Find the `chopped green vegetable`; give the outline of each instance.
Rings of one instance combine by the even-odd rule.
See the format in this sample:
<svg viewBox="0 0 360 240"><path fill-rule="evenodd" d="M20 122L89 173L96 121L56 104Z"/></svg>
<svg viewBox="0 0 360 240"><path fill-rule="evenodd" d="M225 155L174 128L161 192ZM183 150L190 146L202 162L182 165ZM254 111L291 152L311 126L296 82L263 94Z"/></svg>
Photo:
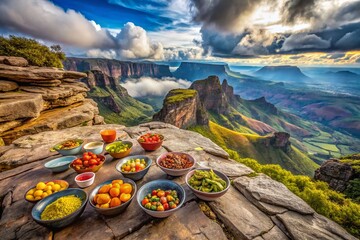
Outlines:
<svg viewBox="0 0 360 240"><path fill-rule="evenodd" d="M223 191L226 187L226 182L214 173L212 169L210 171L196 170L192 176L189 180L189 185L195 189L200 191L207 192L218 192Z"/></svg>

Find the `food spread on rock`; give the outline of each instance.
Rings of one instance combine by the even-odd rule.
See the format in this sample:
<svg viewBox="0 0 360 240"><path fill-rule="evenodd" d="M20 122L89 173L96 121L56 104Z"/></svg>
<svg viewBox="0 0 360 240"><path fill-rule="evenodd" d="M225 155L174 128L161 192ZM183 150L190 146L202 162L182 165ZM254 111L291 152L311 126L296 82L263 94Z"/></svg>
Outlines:
<svg viewBox="0 0 360 240"><path fill-rule="evenodd" d="M36 187L32 188L26 192L26 197L25 195L26 200L31 201L37 201L42 199L56 192L61 191L67 189L68 185L69 184L65 181L61 180L57 180L53 181L50 181L46 183L44 182L37 182Z"/></svg>
<svg viewBox="0 0 360 240"><path fill-rule="evenodd" d="M218 192L223 191L226 187L226 182L214 173L212 169L209 170L211 171L197 170L196 170L189 180L189 185L195 189L204 192Z"/></svg>
<svg viewBox="0 0 360 240"><path fill-rule="evenodd" d="M129 160L121 166L121 171L126 172L137 172L141 171L147 167L147 165L145 159L141 159L137 158L138 159L131 159Z"/></svg>
<svg viewBox="0 0 360 240"><path fill-rule="evenodd" d="M152 190L152 192L146 195L142 201L141 202L142 206L150 210L157 211L165 211L171 209L175 209L179 203L180 201L176 190L169 190L155 189L157 190Z"/></svg>
<svg viewBox="0 0 360 240"><path fill-rule="evenodd" d="M132 196L131 193L133 188L131 184L129 183L124 183L123 180L119 179L117 180L113 180L111 184L107 184L102 186L98 191L93 200L92 200L94 205L99 208L111 208L119 206L123 203L128 201Z"/></svg>
<svg viewBox="0 0 360 240"><path fill-rule="evenodd" d="M73 195L68 195L70 196L65 196L61 197L48 205L41 214L41 220L54 220L62 218L67 216L71 214L80 208L82 203L81 199Z"/></svg>
<svg viewBox="0 0 360 240"><path fill-rule="evenodd" d="M71 164L71 167L74 168L75 171L86 170L84 169L89 169L89 171L102 164L105 160L105 158L103 156L95 154L91 152L85 152L84 154L83 152L82 158L78 158L74 160Z"/></svg>
<svg viewBox="0 0 360 240"><path fill-rule="evenodd" d="M165 155L167 156L166 157L160 160L159 163L161 166L166 168L173 169L184 169L192 167L194 163L190 160L186 154L180 154L170 153Z"/></svg>

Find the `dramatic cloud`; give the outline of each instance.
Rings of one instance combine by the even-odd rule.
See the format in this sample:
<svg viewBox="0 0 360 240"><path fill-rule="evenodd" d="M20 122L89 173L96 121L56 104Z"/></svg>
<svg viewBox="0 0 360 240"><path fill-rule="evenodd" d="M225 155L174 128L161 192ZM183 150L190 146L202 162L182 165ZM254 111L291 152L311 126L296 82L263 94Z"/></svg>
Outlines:
<svg viewBox="0 0 360 240"><path fill-rule="evenodd" d="M0 26L15 31L21 32L30 35L34 37L61 43L82 47L106 48L115 47L115 43L108 32L95 27L97 26L95 22L90 22L81 14L72 10L65 11L59 7L48 1L42 0L2 0L0 6Z"/></svg>
<svg viewBox="0 0 360 240"><path fill-rule="evenodd" d="M191 84L191 82L185 80L167 77L160 79L148 77L142 77L139 79L127 79L126 82L120 85L126 88L128 92L132 97L155 96L165 96L170 90L180 88L188 88Z"/></svg>
<svg viewBox="0 0 360 240"><path fill-rule="evenodd" d="M358 49L360 46L360 29L357 30L352 32L350 32L345 34L341 39L337 41L336 46L337 47L340 49Z"/></svg>
<svg viewBox="0 0 360 240"><path fill-rule="evenodd" d="M283 22L294 24L298 19L303 20L308 20L318 16L317 15L315 11L316 7L316 1L314 0L287 0L284 6L283 7L283 16L282 18Z"/></svg>
<svg viewBox="0 0 360 240"><path fill-rule="evenodd" d="M344 3L341 7L341 8L336 11L334 16L331 16L331 18L335 20L337 22L344 23L353 21L360 20L360 1L356 1L354 2Z"/></svg>
<svg viewBox="0 0 360 240"><path fill-rule="evenodd" d="M315 49L326 49L330 47L330 41L329 41L322 39L314 34L306 35L308 34L294 34L287 38L286 38L282 46L281 51L286 51L301 50L306 49L310 50Z"/></svg>

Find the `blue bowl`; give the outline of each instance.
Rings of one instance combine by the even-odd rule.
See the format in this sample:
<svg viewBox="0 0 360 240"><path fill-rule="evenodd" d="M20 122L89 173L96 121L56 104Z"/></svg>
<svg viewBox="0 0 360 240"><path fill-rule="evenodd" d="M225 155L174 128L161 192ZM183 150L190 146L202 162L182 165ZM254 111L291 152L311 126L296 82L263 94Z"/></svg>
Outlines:
<svg viewBox="0 0 360 240"><path fill-rule="evenodd" d="M185 191L182 186L177 183L174 182L169 180L164 180L160 179L162 180L156 180L149 182L144 185L138 190L137 197L137 202L140 207L148 214L156 218L164 218L169 216L180 209L183 204L184 204L185 200L185 195L186 197ZM154 190L157 190L155 189L172 190L176 190L179 198L180 202L176 208L164 211L155 211L147 209L146 208L142 206L141 202L146 195L150 193Z"/></svg>
<svg viewBox="0 0 360 240"><path fill-rule="evenodd" d="M125 211L128 206L133 199L136 193L137 189L135 182L130 179L126 178L116 178L102 183L96 187L94 188L89 197L90 201L89 199L90 206L92 206L98 213L109 216L113 216L121 213ZM102 208L96 207L96 206L93 201L93 200L95 196L103 185L110 184L113 180L117 180L115 179L120 179L125 183L130 183L132 186L131 198L126 202L116 207L110 208Z"/></svg>
<svg viewBox="0 0 360 240"><path fill-rule="evenodd" d="M76 188L70 188L50 195L37 203L33 208L31 213L32 217L37 223L41 225L49 228L56 229L64 227L70 224L75 221L79 217L80 217L84 210L88 199L88 195L84 190ZM80 208L71 214L62 218L54 220L41 220L41 214L48 205L61 197L70 195L74 195L80 198L82 202L82 204Z"/></svg>
<svg viewBox="0 0 360 240"><path fill-rule="evenodd" d="M84 151L89 152L91 152L95 154L101 154L103 152L104 144L103 142L90 142L84 145Z"/></svg>
<svg viewBox="0 0 360 240"><path fill-rule="evenodd" d="M129 156L122 159L116 164L116 170L121 173L124 177L129 178L135 181L142 179L145 176L149 169L152 163L152 159L144 155L135 155L133 156ZM147 165L146 168L138 172L124 172L121 170L121 166L131 159L138 159L136 158L143 159L144 159Z"/></svg>
<svg viewBox="0 0 360 240"><path fill-rule="evenodd" d="M84 141L81 139L71 139L64 141L57 144L53 147L53 148L62 155L65 156L71 155L75 155L79 153L82 149ZM78 146L73 148L67 149L65 149L61 148L61 145L69 140L73 140L78 142L81 144Z"/></svg>
<svg viewBox="0 0 360 240"><path fill-rule="evenodd" d="M65 157L60 157L49 161L44 164L45 167L55 173L60 172L62 172L68 169L71 162L77 158L76 156L63 156Z"/></svg>

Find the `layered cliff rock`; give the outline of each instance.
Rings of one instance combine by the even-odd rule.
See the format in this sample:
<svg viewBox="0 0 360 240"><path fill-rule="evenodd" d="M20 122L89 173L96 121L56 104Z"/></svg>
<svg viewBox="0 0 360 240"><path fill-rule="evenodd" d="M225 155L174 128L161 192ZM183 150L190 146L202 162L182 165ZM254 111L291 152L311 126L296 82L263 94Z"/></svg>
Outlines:
<svg viewBox="0 0 360 240"><path fill-rule="evenodd" d="M116 80L128 78L138 78L144 76L154 77L158 78L165 77L171 77L172 75L170 71L169 66L165 65L157 64L149 62L137 62L121 61L113 59L86 58L67 58L63 63L65 69L75 71L79 71L84 72L92 70L98 70L111 77L115 78Z"/></svg>
<svg viewBox="0 0 360 240"><path fill-rule="evenodd" d="M92 70L87 72L87 77L81 79L81 81L87 85L90 89L88 96L98 103L100 113L105 119L107 123L119 123L129 125L133 125L150 120L154 112L152 107L133 98L128 94L127 90L120 85L118 80L99 70Z"/></svg>
<svg viewBox="0 0 360 240"><path fill-rule="evenodd" d="M72 71L65 71L55 68L51 68L28 66L27 62L24 58L10 57L0 57L0 137L3 138L6 144L10 143L15 139L24 135L32 134L44 131L60 129L82 125L90 125L103 123L103 118L98 115L98 109L96 103L90 99L86 99L86 94L89 90L85 85L77 80L87 75L86 74Z"/></svg>
<svg viewBox="0 0 360 240"><path fill-rule="evenodd" d="M153 117L153 120L158 121L162 121L176 126L180 128L184 128L195 125L208 125L208 117L205 109L201 101L200 101L198 92L194 90L188 89L176 89L170 91L165 98L164 102L163 107L160 112L156 113Z"/></svg>

